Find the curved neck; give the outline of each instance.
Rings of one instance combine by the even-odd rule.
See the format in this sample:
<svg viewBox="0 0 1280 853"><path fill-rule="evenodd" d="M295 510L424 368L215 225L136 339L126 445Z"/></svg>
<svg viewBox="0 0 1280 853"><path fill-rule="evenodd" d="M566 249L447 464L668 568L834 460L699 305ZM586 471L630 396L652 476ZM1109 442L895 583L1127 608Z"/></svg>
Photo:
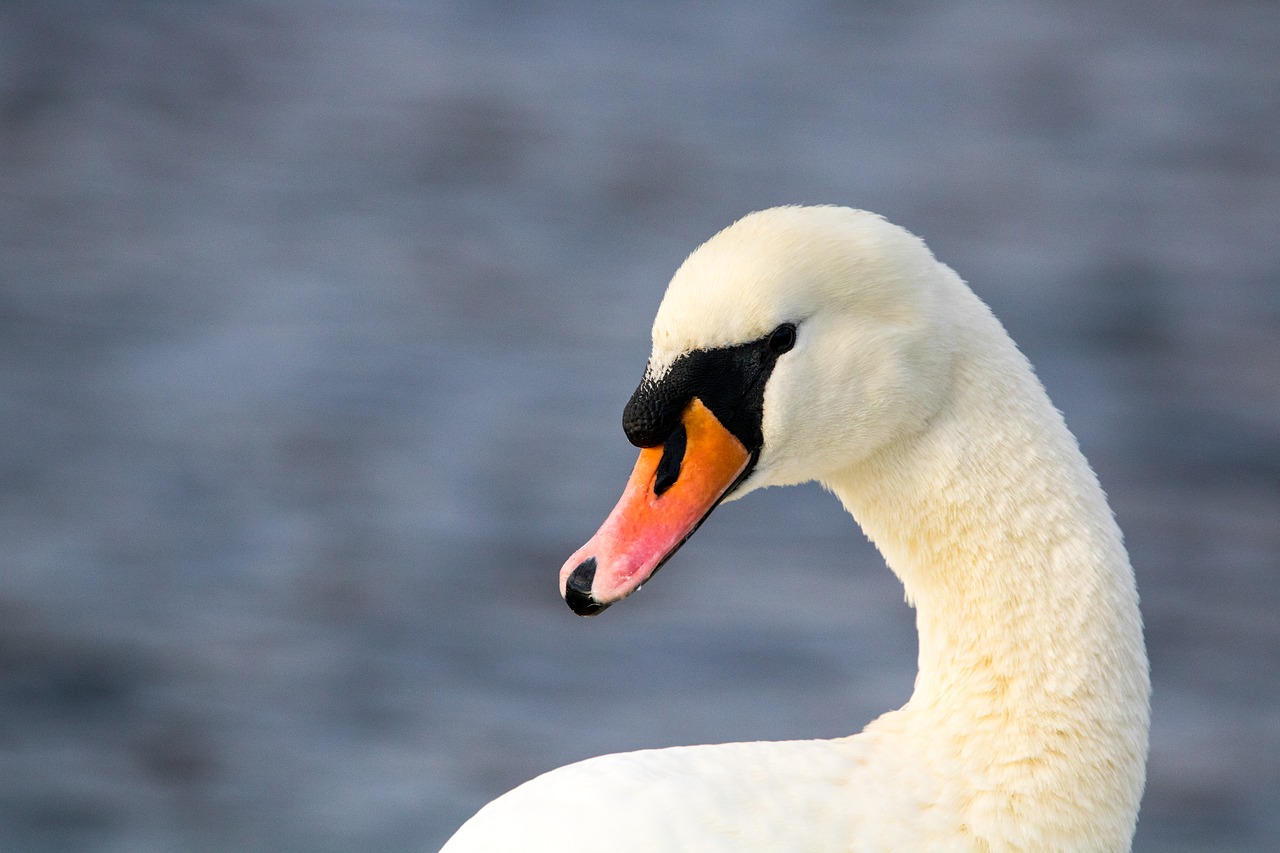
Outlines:
<svg viewBox="0 0 1280 853"><path fill-rule="evenodd" d="M1097 480L1023 357L984 306L971 314L958 339L950 394L927 428L826 481L882 552L917 610L920 670L910 703L867 729L912 745L909 751L968 780L990 796L993 827L1018 816L1017 798L1036 798L1040 815L1055 812L1044 801L1061 802L1058 823L1107 821L1115 838L1129 844L1143 783L1147 740L1149 681L1133 576L1120 536Z"/></svg>

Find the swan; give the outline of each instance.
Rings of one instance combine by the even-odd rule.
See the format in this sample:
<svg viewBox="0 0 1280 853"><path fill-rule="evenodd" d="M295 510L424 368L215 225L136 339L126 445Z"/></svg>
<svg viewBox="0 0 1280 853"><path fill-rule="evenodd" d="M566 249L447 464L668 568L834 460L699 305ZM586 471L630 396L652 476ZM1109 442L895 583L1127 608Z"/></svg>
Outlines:
<svg viewBox="0 0 1280 853"><path fill-rule="evenodd" d="M576 614L595 615L644 584L719 503L764 487L816 480L840 499L900 579L918 618L918 675L910 701L851 736L829 740L739 743L649 750L588 759L541 775L483 807L444 847L446 853L477 851L1122 851L1130 849L1144 783L1149 723L1149 675L1133 571L1099 482L1026 360L984 303L914 235L869 212L825 206L776 208L749 214L698 247L676 271L655 317L648 368L624 412L624 430L641 453L621 499L598 532L560 571L560 592Z"/></svg>

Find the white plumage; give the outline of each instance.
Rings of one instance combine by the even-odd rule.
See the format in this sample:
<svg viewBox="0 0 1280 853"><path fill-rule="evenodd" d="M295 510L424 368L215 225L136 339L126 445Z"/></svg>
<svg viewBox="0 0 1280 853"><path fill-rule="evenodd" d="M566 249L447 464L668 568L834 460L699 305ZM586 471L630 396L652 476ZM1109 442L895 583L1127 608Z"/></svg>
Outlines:
<svg viewBox="0 0 1280 853"><path fill-rule="evenodd" d="M444 851L814 851L1124 851L1130 846L1143 784L1149 720L1149 679L1132 570L1099 483L1020 352L985 306L918 238L872 214L837 207L787 207L751 214L699 247L677 271L657 314L648 376L658 379L682 353L756 340L784 321L799 326L795 349L780 358L764 390L763 448L755 469L732 497L766 486L818 480L838 497L881 551L917 610L920 670L911 700L853 736L830 741L766 742L678 748L605 756L554 770L491 802L457 832Z"/></svg>

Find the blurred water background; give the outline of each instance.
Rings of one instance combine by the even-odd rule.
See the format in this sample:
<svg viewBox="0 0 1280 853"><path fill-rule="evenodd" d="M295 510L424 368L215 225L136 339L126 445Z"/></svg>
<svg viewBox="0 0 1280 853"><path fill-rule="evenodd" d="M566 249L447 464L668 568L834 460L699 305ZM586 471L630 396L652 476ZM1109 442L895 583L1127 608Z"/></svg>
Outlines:
<svg viewBox="0 0 1280 853"><path fill-rule="evenodd" d="M681 743L846 735L907 698L914 674L914 623L896 582L833 499L814 488L767 492L723 508L644 594L594 621L574 618L556 595L555 571L612 507L633 460L619 414L646 361L648 326L670 273L693 246L746 211L776 204L831 202L873 209L918 233L991 304L1032 359L1109 490L1139 574L1156 690L1150 774L1137 851L1280 850L1280 8L1269 2L546 3L98 3L49 1L0 4L0 850L25 851L432 851L483 802L538 772L597 753Z"/></svg>

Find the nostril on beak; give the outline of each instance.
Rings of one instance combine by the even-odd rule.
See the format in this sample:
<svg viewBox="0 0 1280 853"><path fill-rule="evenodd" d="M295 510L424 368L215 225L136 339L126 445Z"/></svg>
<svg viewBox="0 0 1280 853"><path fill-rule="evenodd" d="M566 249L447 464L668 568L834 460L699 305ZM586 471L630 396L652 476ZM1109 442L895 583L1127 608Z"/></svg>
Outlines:
<svg viewBox="0 0 1280 853"><path fill-rule="evenodd" d="M577 566L567 579L564 597L567 604L575 614L582 616L592 616L604 610L608 605L597 602L593 599L591 589L597 567L597 563L595 557L590 557Z"/></svg>
<svg viewBox="0 0 1280 853"><path fill-rule="evenodd" d="M674 485L678 478L680 473L687 444L687 434L685 426L681 422L663 444L663 453L655 473L654 494L659 497Z"/></svg>

